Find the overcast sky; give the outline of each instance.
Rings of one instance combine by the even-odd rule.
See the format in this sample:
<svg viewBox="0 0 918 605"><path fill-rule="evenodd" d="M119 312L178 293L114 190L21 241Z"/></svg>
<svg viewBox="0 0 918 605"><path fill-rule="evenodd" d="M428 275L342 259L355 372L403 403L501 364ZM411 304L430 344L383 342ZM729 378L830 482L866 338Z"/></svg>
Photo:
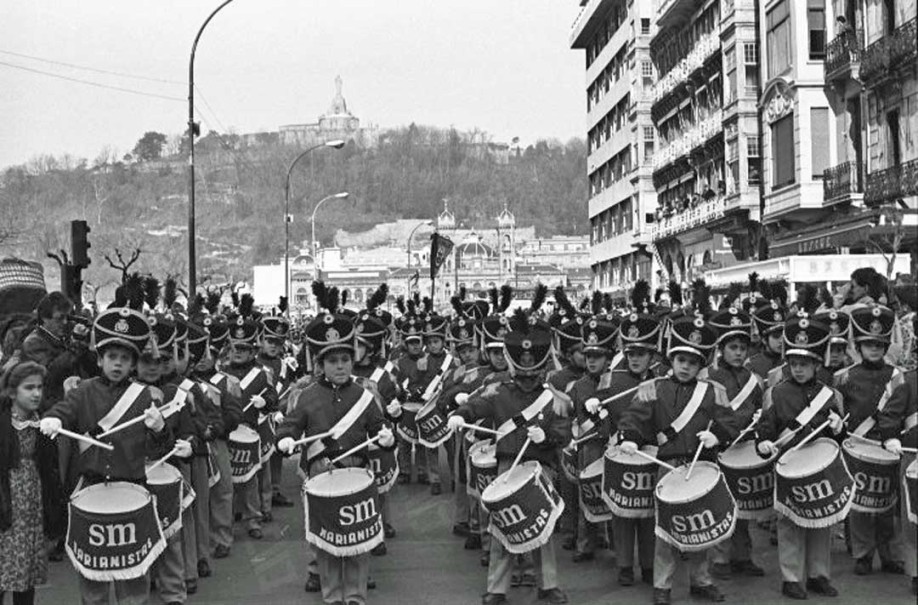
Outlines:
<svg viewBox="0 0 918 605"><path fill-rule="evenodd" d="M543 137L567 138L585 135L584 54L568 48L570 28L580 8L574 0L234 0L207 26L197 52L195 81L200 90L195 106L204 113L203 130L247 132L277 129L280 124L314 122L327 108L334 93L334 77L340 73L349 109L362 120L388 127L416 123L438 126L479 127L503 142L518 135L524 144ZM219 0L33 0L5 3L0 24L0 167L22 163L40 153L68 153L92 160L108 144L125 154L147 129L176 135L186 125L188 56L195 32ZM175 100L147 97L81 84L10 67L6 64L168 97ZM67 67L10 53L164 81L149 81Z"/></svg>

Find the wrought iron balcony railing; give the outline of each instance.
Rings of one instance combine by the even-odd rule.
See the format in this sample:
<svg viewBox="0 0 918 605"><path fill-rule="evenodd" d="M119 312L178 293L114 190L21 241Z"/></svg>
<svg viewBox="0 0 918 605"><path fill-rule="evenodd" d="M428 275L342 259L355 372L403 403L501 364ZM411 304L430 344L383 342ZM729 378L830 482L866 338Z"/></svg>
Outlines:
<svg viewBox="0 0 918 605"><path fill-rule="evenodd" d="M902 164L873 172L867 176L865 191L865 202L869 205L888 203L904 197L918 195L918 158Z"/></svg>
<svg viewBox="0 0 918 605"><path fill-rule="evenodd" d="M889 34L884 36L867 47L863 54L860 66L860 76L865 84L872 85L881 81L890 73L902 67L910 65L918 56L918 27L916 19L912 19Z"/></svg>
<svg viewBox="0 0 918 605"><path fill-rule="evenodd" d="M854 161L849 161L830 168L825 171L823 176L824 202L828 203L840 200L846 196L853 194L863 193L862 181L860 175L861 163Z"/></svg>
<svg viewBox="0 0 918 605"><path fill-rule="evenodd" d="M848 30L839 35L828 44L826 50L826 58L824 64L824 71L826 79L829 80L831 75L859 62L862 51L861 34L852 30Z"/></svg>

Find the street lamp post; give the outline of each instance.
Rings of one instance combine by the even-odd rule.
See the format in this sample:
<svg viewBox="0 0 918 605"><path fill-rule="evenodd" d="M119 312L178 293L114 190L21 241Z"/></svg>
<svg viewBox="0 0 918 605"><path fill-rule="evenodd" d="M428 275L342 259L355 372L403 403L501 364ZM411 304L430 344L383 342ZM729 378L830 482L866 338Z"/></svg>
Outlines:
<svg viewBox="0 0 918 605"><path fill-rule="evenodd" d="M288 315L289 313L290 289L289 254L289 226L291 219L289 212L290 184L292 172L294 168L300 160L314 150L323 147L328 147L336 149L342 149L346 143L342 140L333 140L327 142L312 146L303 151L293 160L288 168L285 181L285 217L284 215L285 229L284 262L284 288L285 296L288 302Z"/></svg>
<svg viewBox="0 0 918 605"><path fill-rule="evenodd" d="M312 240L314 265L318 268L317 260L318 252L318 247L315 236L315 222L316 212L323 203L331 199L348 199L349 193L345 192L341 192L336 194L330 195L323 198L317 203L312 213L311 220L311 236Z"/></svg>
<svg viewBox="0 0 918 605"><path fill-rule="evenodd" d="M190 147L189 166L189 196L188 219L189 291L189 298L195 297L197 283L196 276L195 218L195 165L194 142L197 129L194 120L194 62L197 46L204 29L218 12L233 0L225 0L206 19L196 34L191 51L189 63L188 116L188 131Z"/></svg>
<svg viewBox="0 0 918 605"><path fill-rule="evenodd" d="M428 225L428 226L433 223L429 220L420 223L413 228L410 233L407 242L407 254L408 268L410 269L412 260L411 253L411 242L413 237L415 233L421 226ZM410 274L407 279L410 286Z"/></svg>

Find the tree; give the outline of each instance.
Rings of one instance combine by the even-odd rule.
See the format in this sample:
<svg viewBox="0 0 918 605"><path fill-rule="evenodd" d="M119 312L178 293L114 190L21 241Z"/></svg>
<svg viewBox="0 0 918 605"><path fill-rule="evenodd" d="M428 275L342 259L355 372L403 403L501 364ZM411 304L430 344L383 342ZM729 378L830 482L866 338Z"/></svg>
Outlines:
<svg viewBox="0 0 918 605"><path fill-rule="evenodd" d="M167 135L153 131L147 131L138 141L133 150L133 155L141 161L148 161L160 159L162 156L163 149L167 141Z"/></svg>

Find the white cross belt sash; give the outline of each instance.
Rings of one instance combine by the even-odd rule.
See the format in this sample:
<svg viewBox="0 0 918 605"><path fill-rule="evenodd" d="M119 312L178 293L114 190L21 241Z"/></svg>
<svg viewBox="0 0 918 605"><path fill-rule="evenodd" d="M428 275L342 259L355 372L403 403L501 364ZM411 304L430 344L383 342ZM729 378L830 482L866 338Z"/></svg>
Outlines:
<svg viewBox="0 0 918 605"><path fill-rule="evenodd" d="M802 427L810 423L817 414L833 396L833 390L826 386L824 386L810 402L797 416L792 424ZM785 428L779 436L778 442L781 440L794 431L790 428Z"/></svg>
<svg viewBox="0 0 918 605"><path fill-rule="evenodd" d="M143 392L146 387L142 384L138 383L132 383L123 394L107 414L101 419L97 423L103 432L107 431L118 424L122 418L128 411Z"/></svg>
<svg viewBox="0 0 918 605"><path fill-rule="evenodd" d="M918 412L914 412L905 418L904 423L904 428L901 434L903 434L914 428L918 425Z"/></svg>
<svg viewBox="0 0 918 605"><path fill-rule="evenodd" d="M422 396L422 400L427 403L438 389L443 379L445 373L452 363L453 359L452 354L447 354L440 366L435 377L430 381Z"/></svg>
<svg viewBox="0 0 918 605"><path fill-rule="evenodd" d="M668 429L657 434L657 440L659 447L670 441L684 429L697 412L700 407L709 386L707 382L698 381L696 385L691 397L686 406L678 417L673 421Z"/></svg>
<svg viewBox="0 0 918 605"><path fill-rule="evenodd" d="M754 373L750 373L750 376L741 390L729 403L730 408L735 411L748 399L758 384L758 381Z"/></svg>
<svg viewBox="0 0 918 605"><path fill-rule="evenodd" d="M896 388L904 383L904 374L897 368L894 369L889 381L886 385L882 394L878 401L876 409L873 415L863 420L853 432L855 434L862 437L872 430L876 424L876 414L882 412Z"/></svg>
<svg viewBox="0 0 918 605"><path fill-rule="evenodd" d="M330 439L338 439L350 429L356 421L366 410L370 404L374 401L374 397L372 393L368 391L364 391L363 395L359 399L342 418L338 420L330 430L331 434ZM307 461L311 461L324 452L326 447L321 439L310 444L306 452Z"/></svg>
<svg viewBox="0 0 918 605"><path fill-rule="evenodd" d="M255 380L261 373L261 368L255 367L250 370L240 381L240 386L244 393L252 384Z"/></svg>
<svg viewBox="0 0 918 605"><path fill-rule="evenodd" d="M378 384L381 378L383 377L385 370L384 368L377 367L371 374L369 378L371 382Z"/></svg>
<svg viewBox="0 0 918 605"><path fill-rule="evenodd" d="M520 413L523 420L523 424L527 423L537 416L554 398L554 394L551 390L546 388L538 398ZM507 420L497 429L499 434L496 438L496 442L498 442L521 426L513 417Z"/></svg>

